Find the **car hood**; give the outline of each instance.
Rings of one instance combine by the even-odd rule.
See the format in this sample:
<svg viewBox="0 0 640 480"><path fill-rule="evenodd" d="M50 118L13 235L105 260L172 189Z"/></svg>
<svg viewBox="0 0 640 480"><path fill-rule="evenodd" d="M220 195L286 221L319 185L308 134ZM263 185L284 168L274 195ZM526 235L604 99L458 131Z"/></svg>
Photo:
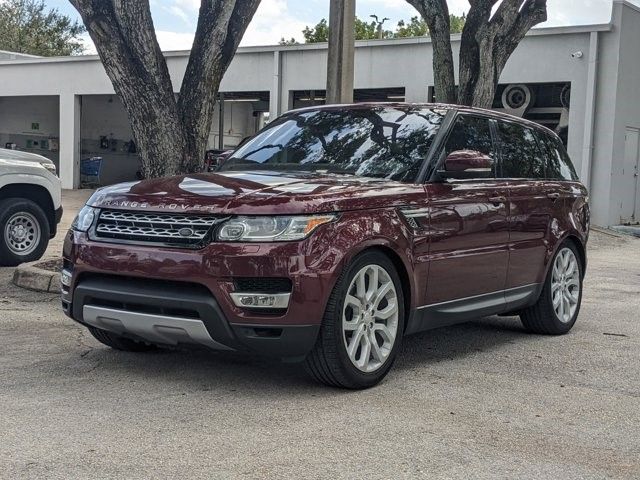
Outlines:
<svg viewBox="0 0 640 480"><path fill-rule="evenodd" d="M386 207L410 203L410 197L424 198L425 193L422 186L385 180L343 175L260 171L254 172L243 171L205 174L195 174L120 184L98 190L89 201L89 205L100 208L193 213L201 212L239 215L316 213Z"/></svg>
<svg viewBox="0 0 640 480"><path fill-rule="evenodd" d="M5 160L14 160L30 162L43 163L53 163L51 160L43 156L37 154L7 149L0 148L0 159Z"/></svg>

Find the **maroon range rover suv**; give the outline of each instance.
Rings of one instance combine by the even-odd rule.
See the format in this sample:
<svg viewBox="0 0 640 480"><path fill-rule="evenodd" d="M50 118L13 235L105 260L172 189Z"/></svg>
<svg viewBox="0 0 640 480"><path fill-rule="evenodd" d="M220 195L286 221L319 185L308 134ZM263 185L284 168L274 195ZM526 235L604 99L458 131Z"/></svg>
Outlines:
<svg viewBox="0 0 640 480"><path fill-rule="evenodd" d="M493 314L519 315L526 329L539 334L565 334L574 326L580 308L589 223L588 198L557 135L539 125L488 111L444 105L371 104L309 108L286 113L237 150L217 173L187 175L118 185L98 190L80 212L65 241L62 301L64 311L103 343L118 350L145 351L161 346L198 345L216 349L255 352L304 362L311 375L325 384L350 388L373 387L390 369L405 335Z"/></svg>

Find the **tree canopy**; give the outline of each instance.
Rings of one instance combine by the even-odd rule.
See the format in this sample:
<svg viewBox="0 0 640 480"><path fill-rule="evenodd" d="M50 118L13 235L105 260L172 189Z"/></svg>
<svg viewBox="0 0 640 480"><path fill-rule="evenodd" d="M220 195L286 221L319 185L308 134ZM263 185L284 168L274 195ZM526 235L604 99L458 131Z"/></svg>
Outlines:
<svg viewBox="0 0 640 480"><path fill-rule="evenodd" d="M382 38L388 39L395 38L401 38L421 36L429 36L429 30L425 21L418 16L414 16L407 23L403 20L399 21L394 31L382 29ZM308 26L302 31L305 43L314 43L327 42L329 37L329 28L327 19L321 19L314 27ZM368 22L357 17L353 28L355 28L356 40L365 40L378 39L380 34L378 28L378 23L375 21ZM466 20L465 14L458 16L450 14L451 29L451 33L461 33ZM298 43L294 38L288 40L283 38L280 42L281 45L294 45Z"/></svg>
<svg viewBox="0 0 640 480"><path fill-rule="evenodd" d="M0 2L0 50L5 50L20 53L43 56L62 56L75 55L83 53L84 47L79 37L85 32L84 26L80 23L61 13L56 9L46 10L44 0L6 0Z"/></svg>

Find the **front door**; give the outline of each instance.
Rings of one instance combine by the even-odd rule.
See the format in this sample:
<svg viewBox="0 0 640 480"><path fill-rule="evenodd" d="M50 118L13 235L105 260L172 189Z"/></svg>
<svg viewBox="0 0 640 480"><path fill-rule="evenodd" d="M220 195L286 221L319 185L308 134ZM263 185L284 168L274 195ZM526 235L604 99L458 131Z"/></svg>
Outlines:
<svg viewBox="0 0 640 480"><path fill-rule="evenodd" d="M629 220L633 223L640 221L640 130L632 128L627 128L625 134L625 147L623 191L624 195L623 204L622 220ZM629 206L624 208L627 202ZM625 188L626 184L630 187Z"/></svg>
<svg viewBox="0 0 640 480"><path fill-rule="evenodd" d="M427 305L456 301L469 302L481 301L483 295L500 292L504 289L508 263L508 244L509 236L507 216L508 187L506 183L496 178L480 178L467 180L450 180L427 184L431 225L429 277L427 291ZM462 150L474 150L496 158L490 123L490 119L480 116L461 115L457 118L445 144L441 157L445 158L451 152Z"/></svg>

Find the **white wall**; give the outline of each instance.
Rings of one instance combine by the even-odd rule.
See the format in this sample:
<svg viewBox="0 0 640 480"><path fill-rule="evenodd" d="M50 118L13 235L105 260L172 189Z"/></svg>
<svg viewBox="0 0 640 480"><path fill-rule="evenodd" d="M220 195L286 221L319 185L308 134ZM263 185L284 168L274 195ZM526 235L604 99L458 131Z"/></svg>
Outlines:
<svg viewBox="0 0 640 480"><path fill-rule="evenodd" d="M630 204L633 198L632 182L627 178L628 172L623 172L625 127L630 126L640 126L640 99L638 91L640 78L640 8L619 0L614 0L612 23L614 27L610 32L604 32L600 34L595 123L594 130L594 143L590 185L592 218L595 224L604 225L618 225L630 211Z"/></svg>
<svg viewBox="0 0 640 480"><path fill-rule="evenodd" d="M618 79L617 87L616 108L613 138L613 145L611 179L612 186L609 207L609 217L613 222L620 223L628 221L631 217L634 209L634 196L637 179L634 175L635 171L625 165L625 132L628 127L640 129L640 55L638 51L640 47L640 7L616 5L615 15L619 15L621 24L620 35Z"/></svg>
<svg viewBox="0 0 640 480"><path fill-rule="evenodd" d="M106 135L107 136L111 135L115 138L128 140L133 137L126 112L119 98L115 95L84 95L81 100L82 108L82 138L98 140L100 136Z"/></svg>
<svg viewBox="0 0 640 480"><path fill-rule="evenodd" d="M224 109L224 146L230 148L237 145L246 137L255 133L255 120L252 103L238 102L232 102L226 101ZM217 149L219 145L218 141L219 137L219 105L216 105L211 131L208 143L208 148L213 149Z"/></svg>
<svg viewBox="0 0 640 480"><path fill-rule="evenodd" d="M41 154L58 164L58 153L40 147L40 141L59 137L59 105L57 96L29 96L27 97L0 97L0 147L4 147L6 142L14 142L20 150ZM27 148L27 140L37 141L39 145L32 148ZM38 130L32 128L32 123L39 123Z"/></svg>
<svg viewBox="0 0 640 480"><path fill-rule="evenodd" d="M59 129L59 109L57 96L31 96L27 97L0 97L0 132L5 133L13 133L34 136L57 136ZM32 123L39 123L39 130L34 130L31 129Z"/></svg>

